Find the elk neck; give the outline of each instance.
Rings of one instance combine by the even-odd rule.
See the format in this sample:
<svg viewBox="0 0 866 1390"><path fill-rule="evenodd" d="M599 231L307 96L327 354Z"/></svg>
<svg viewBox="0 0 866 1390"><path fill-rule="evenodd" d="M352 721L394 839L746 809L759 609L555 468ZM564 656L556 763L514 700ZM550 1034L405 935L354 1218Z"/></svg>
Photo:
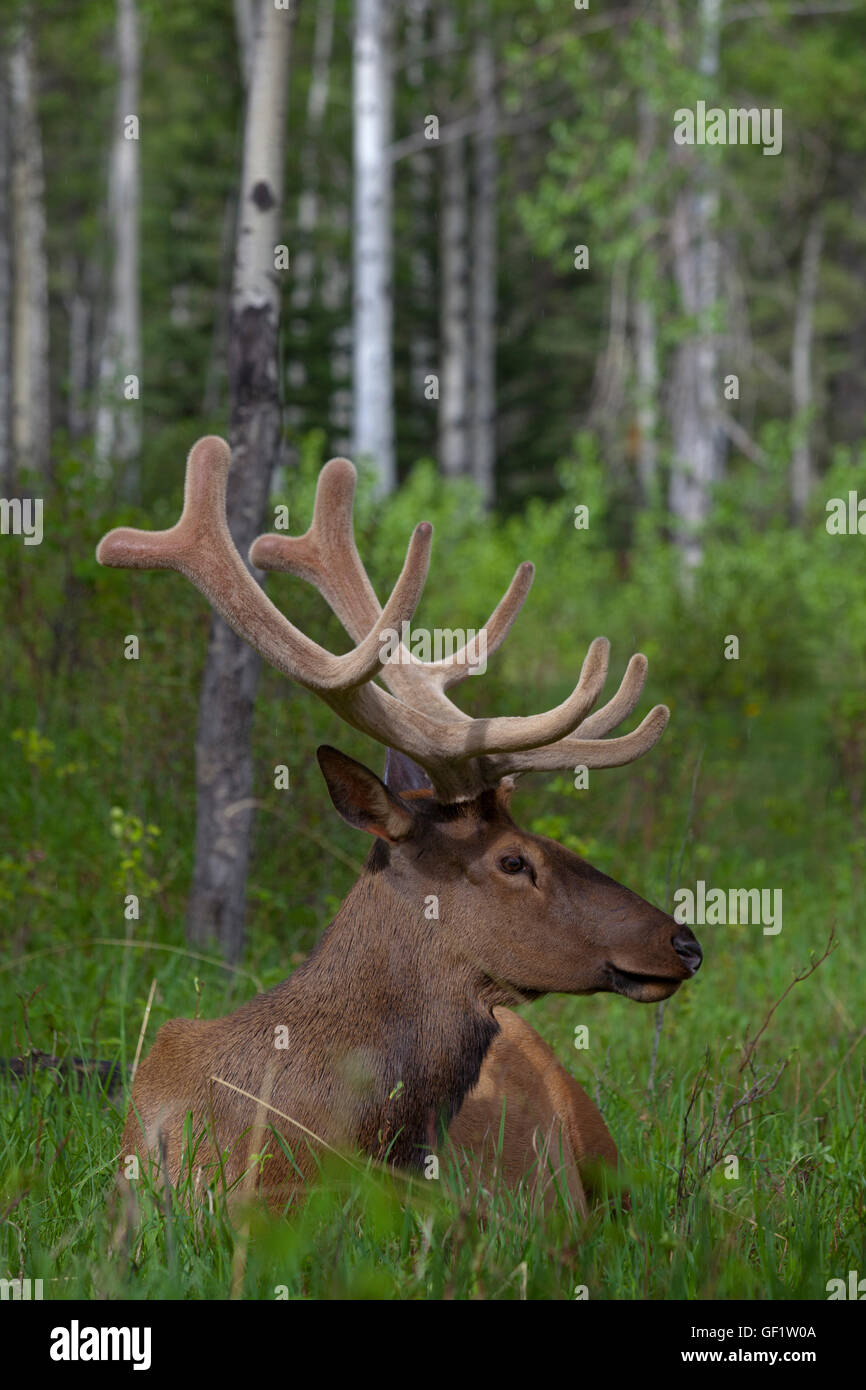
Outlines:
<svg viewBox="0 0 866 1390"><path fill-rule="evenodd" d="M443 922L425 917L424 899L406 888L398 876L382 865L383 856L376 846L363 872L310 957L282 987L289 1017L302 1015L305 1061L316 1070L354 1072L349 1139L368 1152L403 1167L418 1168L435 1145L439 1126L448 1124L478 1079L483 1059L499 1029L492 1012L488 981L450 946Z"/></svg>

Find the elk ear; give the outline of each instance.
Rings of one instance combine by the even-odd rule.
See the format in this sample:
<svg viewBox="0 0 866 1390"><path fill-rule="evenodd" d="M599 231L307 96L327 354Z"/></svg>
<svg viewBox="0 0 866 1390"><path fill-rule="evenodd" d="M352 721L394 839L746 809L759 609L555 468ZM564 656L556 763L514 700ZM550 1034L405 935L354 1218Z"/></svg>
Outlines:
<svg viewBox="0 0 866 1390"><path fill-rule="evenodd" d="M407 755L389 747L387 750L383 778L386 787L399 796L405 792L423 791L432 793L433 789L432 783L424 770Z"/></svg>
<svg viewBox="0 0 866 1390"><path fill-rule="evenodd" d="M324 745L317 749L317 758L335 808L347 823L393 843L405 840L415 827L415 817L410 809L390 792L375 774L363 765L332 747Z"/></svg>

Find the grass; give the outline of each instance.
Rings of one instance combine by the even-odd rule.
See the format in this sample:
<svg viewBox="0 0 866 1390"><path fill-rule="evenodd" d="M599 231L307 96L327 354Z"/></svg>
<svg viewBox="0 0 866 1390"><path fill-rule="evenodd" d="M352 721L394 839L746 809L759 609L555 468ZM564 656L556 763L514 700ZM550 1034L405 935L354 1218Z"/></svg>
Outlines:
<svg viewBox="0 0 866 1390"><path fill-rule="evenodd" d="M125 1100L112 1104L93 1077L72 1088L41 1072L17 1082L0 1073L0 1275L42 1278L51 1297L198 1298L572 1299L584 1288L592 1299L825 1299L828 1280L866 1271L866 1034L862 1007L863 768L856 737L862 703L857 664L805 665L796 681L768 620L759 615L749 646L762 654L761 676L744 659L720 693L713 635L703 674L687 664L702 650L693 630L681 651L670 635L653 646L653 699L678 691L671 728L652 756L628 769L592 775L589 792L575 791L569 778L533 779L515 798L516 819L569 845L603 870L669 909L677 885L783 889L784 927L773 937L754 926L698 926L706 960L700 974L659 1012L614 996L548 997L523 1011L598 1103L622 1154L633 1206L626 1216L602 1206L582 1225L566 1205L542 1215L523 1194L466 1189L455 1179L412 1183L369 1164L328 1163L304 1207L286 1220L231 1223L220 1198L212 1211L145 1197L128 1245L109 1250L117 1219L111 1198ZM40 561L12 551L5 588L11 668L0 692L0 825L0 1057L31 1051L116 1060L125 1070L168 1017L219 1017L283 978L304 958L350 885L367 843L333 816L312 754L328 741L378 767L378 754L306 696L264 674L254 730L258 814L246 954L236 969L185 946L183 925L194 834L192 734L207 620L203 604L167 577L100 575L86 558L105 523L85 517L73 537ZM642 619L643 590L614 612L604 571L593 590L577 590L565 572L547 586L564 607L543 628L557 651L576 647L586 611L613 613L622 645L663 621L664 605ZM541 690L536 620L521 624L484 692L486 710L513 712L508 689L536 687L542 705L563 692ZM292 618L305 630L322 635L314 602L293 590ZM818 680L838 682L843 762ZM481 609L498 582L499 551L477 579ZM121 639L131 630L141 635L141 661L123 661ZM534 546L508 542L507 555L553 551L545 533ZM291 792L274 790L273 768L290 765ZM574 1049L577 1025L589 1028L589 1048ZM834 949L809 974L834 932Z"/></svg>
<svg viewBox="0 0 866 1390"><path fill-rule="evenodd" d="M866 1063L854 881L828 850L786 864L784 929L772 938L755 926L699 928L707 956L702 972L659 1013L612 996L551 997L523 1011L597 1100L625 1160L634 1209L625 1216L603 1206L583 1227L563 1201L553 1213L534 1210L526 1195L462 1189L456 1180L410 1183L370 1165L328 1164L303 1209L282 1222L254 1215L247 1231L232 1226L221 1199L213 1211L187 1209L182 1191L171 1203L145 1198L132 1241L120 1258L108 1253L116 1212L110 1200L122 1115L90 1077L77 1090L44 1073L0 1083L2 1265L6 1273L44 1279L53 1297L226 1298L571 1299L584 1288L592 1299L823 1299L828 1279L866 1268L866 1158L863 1123ZM37 1049L131 1062L149 1000L148 1038L168 1016L225 1013L288 970L285 942L254 936L248 957L236 971L183 946L179 926L166 933L129 922L136 939L112 936L105 909L96 912L95 931L61 943L50 917L2 967L4 1054ZM737 796L738 769L719 787L724 765L705 754L695 798L671 787L667 844L640 849L640 817L624 779L608 792L605 819L622 827L601 865L650 893L682 851L688 864L672 879L751 885L761 829L744 824L750 810L772 836L761 807ZM347 887L352 870L335 858L319 889L323 921L332 882ZM718 802L744 806L738 827L714 818ZM563 793L552 790L540 821L561 813ZM589 1026L589 1049L574 1051L577 1024ZM694 827L713 819L714 842L697 838ZM770 743L757 773L769 777L774 751ZM834 950L810 971L835 926ZM292 944L294 913L288 909L284 936Z"/></svg>

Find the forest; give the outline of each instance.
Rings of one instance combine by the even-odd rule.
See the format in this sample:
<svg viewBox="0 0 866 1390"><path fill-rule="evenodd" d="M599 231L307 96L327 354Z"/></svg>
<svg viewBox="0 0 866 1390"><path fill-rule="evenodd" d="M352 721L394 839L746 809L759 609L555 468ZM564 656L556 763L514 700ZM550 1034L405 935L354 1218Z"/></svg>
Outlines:
<svg viewBox="0 0 866 1390"><path fill-rule="evenodd" d="M43 1280L51 1298L389 1300L827 1300L835 1281L866 1270L866 1079L862 915L866 850L866 5L850 0L217 0L0 0L0 842L0 1276ZM668 913L690 904L704 964L673 999L641 1008L615 995L552 993L519 1009L601 1110L620 1152L631 1208L541 1209L523 1189L403 1180L380 1166L331 1163L295 1217L237 1230L222 1200L204 1221L182 1194L148 1196L120 1258L112 1251L113 1186L130 1073L167 1019L219 1019L304 965L361 869L370 844L332 809L315 750L331 744L382 774L384 749L258 657L179 575L100 565L95 547L113 527L170 528L182 512L186 455L208 434L229 440L228 527L243 558L261 532L306 532L322 465L339 456L358 467L354 533L376 593L391 593L416 523L434 524L430 572L414 625L477 633L524 560L536 565L533 587L506 643L454 699L473 718L536 714L567 699L593 638L611 639L610 700L634 652L648 657L648 683L622 735L662 702L672 714L659 745L628 767L538 770L518 783L512 813L525 830L552 838ZM342 625L310 584L255 570L275 606L331 654L350 650ZM710 905L757 893L761 922Z"/></svg>

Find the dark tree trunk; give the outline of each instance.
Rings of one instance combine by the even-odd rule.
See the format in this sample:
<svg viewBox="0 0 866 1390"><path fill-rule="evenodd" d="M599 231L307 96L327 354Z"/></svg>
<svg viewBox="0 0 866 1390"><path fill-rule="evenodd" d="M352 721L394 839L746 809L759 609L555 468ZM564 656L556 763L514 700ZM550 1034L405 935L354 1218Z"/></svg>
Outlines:
<svg viewBox="0 0 866 1390"><path fill-rule="evenodd" d="M274 261L282 199L288 61L291 13L263 6L253 59L247 111L235 270L229 324L228 372L231 413L232 464L227 489L227 517L233 540L245 563L251 542L263 528L273 473L282 439L277 346L280 296ZM253 820L253 768L250 737L260 658L220 618L213 619L202 687L196 745L197 818L195 867L188 916L188 940L199 945L216 936L228 960L238 959L244 942L246 884Z"/></svg>

